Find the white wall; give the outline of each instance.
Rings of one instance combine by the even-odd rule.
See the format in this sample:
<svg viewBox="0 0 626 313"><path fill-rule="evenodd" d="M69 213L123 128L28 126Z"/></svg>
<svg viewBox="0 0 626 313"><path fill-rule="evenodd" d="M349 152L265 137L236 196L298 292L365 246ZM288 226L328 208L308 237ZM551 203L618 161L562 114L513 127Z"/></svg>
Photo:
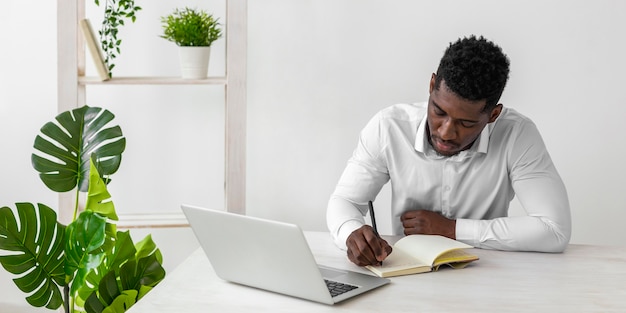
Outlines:
<svg viewBox="0 0 626 313"><path fill-rule="evenodd" d="M2 66L0 79L0 207L7 206L14 207L14 202L39 202L54 205L57 197L50 193L40 181L30 163L30 156L34 139L40 127L56 114L56 15L50 12L55 12L56 1L35 0L38 8L25 19L23 14L15 14L23 9L23 1L12 0L4 1L0 13L0 27L3 31L3 39L0 45L0 58ZM19 307L25 307L24 295L11 281L13 276L0 267L0 312L20 312ZM16 303L16 307L8 303ZM50 310L37 310L37 312Z"/></svg>
<svg viewBox="0 0 626 313"><path fill-rule="evenodd" d="M326 200L356 143L358 131L375 111L394 102L425 101L428 81L449 41L468 34L482 34L500 44L512 60L511 79L501 101L535 119L568 189L573 215L573 243L625 244L626 230L620 225L626 214L624 209L625 197L620 179L626 172L621 156L624 152L622 124L626 116L625 93L621 91L626 69L625 53L626 3L619 1L296 1L250 1L249 36L249 213L297 222L308 228L323 229ZM388 202L378 200L377 207L389 206Z"/></svg>
<svg viewBox="0 0 626 313"><path fill-rule="evenodd" d="M626 2L605 0L595 1L459 1L266 0L249 2L248 97L248 214L298 223L308 230L325 230L325 204L355 144L359 130L377 110L394 103L426 100L427 82L447 44L461 36L480 33L500 44L512 60L511 79L501 102L535 119L568 188L574 219L573 243L625 244L626 231L619 223L626 217L624 193L619 180L626 172L620 157L624 152L621 124L626 116L625 95L621 90L625 68ZM222 208L223 116L223 88L214 86L89 86L88 105L105 107L114 112L129 141L124 161L110 188L119 212L177 211L182 202ZM43 202L55 206L56 196L46 189L30 166L31 145L39 127L56 115L56 2L43 0L7 1L0 12L0 27L6 30L2 46L3 73L0 88L0 145L2 153L0 188L0 206L20 201ZM145 9L139 14L137 23L127 25L122 34L122 52L117 61L116 75L178 75L175 45L161 39L159 18L178 6L204 7L223 17L224 5L218 0L161 1L136 0ZM217 41L211 65L211 74L223 75L224 39ZM92 6L87 8L94 25L98 24L99 9ZM381 209L389 205L387 192L376 201ZM30 7L28 20L14 13Z"/></svg>

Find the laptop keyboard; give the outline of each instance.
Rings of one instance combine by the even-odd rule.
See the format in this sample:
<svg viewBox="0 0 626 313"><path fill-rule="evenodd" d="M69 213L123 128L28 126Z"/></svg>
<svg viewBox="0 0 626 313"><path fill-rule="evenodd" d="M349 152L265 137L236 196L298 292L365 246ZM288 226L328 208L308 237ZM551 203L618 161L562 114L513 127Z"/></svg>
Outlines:
<svg viewBox="0 0 626 313"><path fill-rule="evenodd" d="M329 280L325 279L326 284L329 291L330 292L332 297L334 297L340 295L344 293L352 290L358 288L357 286L352 285Z"/></svg>

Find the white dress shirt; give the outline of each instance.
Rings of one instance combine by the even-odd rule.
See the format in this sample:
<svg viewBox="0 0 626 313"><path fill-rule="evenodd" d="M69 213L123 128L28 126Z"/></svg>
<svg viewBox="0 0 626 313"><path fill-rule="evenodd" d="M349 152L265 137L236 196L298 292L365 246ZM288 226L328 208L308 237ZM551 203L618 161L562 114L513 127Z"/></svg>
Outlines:
<svg viewBox="0 0 626 313"><path fill-rule="evenodd" d="M496 121L487 125L470 148L450 157L441 156L431 146L426 136L427 103L415 104L398 104L382 110L372 118L362 131L358 144L342 175L328 204L326 221L338 247L346 248L345 242L350 233L365 224L364 216L367 212L367 202L374 199L384 185L390 180L392 194L391 213L393 235L403 235L403 227L399 217L406 211L420 209L435 211L448 218L456 219L456 239L476 247L504 250L555 252L563 251L569 242L571 231L570 207L565 187L553 164L535 124L528 118L509 108L504 108ZM509 204L516 194L527 215L518 217L508 217ZM386 214L381 205L376 214Z"/></svg>

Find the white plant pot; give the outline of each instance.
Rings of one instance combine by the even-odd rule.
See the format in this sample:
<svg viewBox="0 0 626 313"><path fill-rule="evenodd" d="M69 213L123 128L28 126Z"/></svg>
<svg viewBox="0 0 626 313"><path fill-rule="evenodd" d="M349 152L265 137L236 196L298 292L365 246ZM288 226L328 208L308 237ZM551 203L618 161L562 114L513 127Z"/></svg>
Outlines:
<svg viewBox="0 0 626 313"><path fill-rule="evenodd" d="M181 73L182 78L187 79L202 79L207 77L208 73L208 66L210 55L210 47L206 46L179 46L179 53Z"/></svg>

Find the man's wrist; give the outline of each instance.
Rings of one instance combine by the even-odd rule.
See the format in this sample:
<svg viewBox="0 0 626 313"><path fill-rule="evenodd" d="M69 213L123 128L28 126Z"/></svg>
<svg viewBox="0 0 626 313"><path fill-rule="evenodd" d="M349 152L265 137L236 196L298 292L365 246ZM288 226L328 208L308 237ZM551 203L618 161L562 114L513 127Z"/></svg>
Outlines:
<svg viewBox="0 0 626 313"><path fill-rule="evenodd" d="M455 219L451 220L451 225L450 229L450 233L448 237L456 240L456 220Z"/></svg>
<svg viewBox="0 0 626 313"><path fill-rule="evenodd" d="M340 248L347 249L346 242L350 234L364 225L364 224L359 221L355 220L349 220L342 224L339 229L337 235L337 244L340 244Z"/></svg>

